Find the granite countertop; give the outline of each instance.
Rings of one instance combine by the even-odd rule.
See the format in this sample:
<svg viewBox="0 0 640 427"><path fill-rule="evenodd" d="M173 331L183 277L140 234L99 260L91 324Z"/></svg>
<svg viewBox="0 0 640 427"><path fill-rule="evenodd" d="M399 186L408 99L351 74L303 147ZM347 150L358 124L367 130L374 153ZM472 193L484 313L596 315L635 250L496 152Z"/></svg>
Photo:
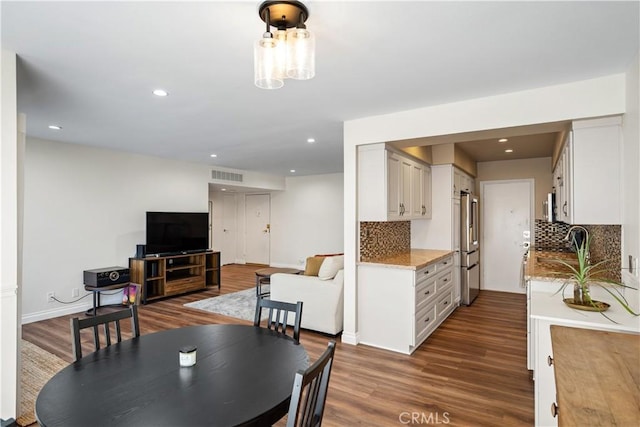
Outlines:
<svg viewBox="0 0 640 427"><path fill-rule="evenodd" d="M530 279L557 282L563 282L571 276L571 270L566 266L556 260L560 260L577 265L577 255L573 252L564 252L531 248L528 254L527 266L524 274L526 279ZM614 271L603 274L602 278L619 281L621 277Z"/></svg>
<svg viewBox="0 0 640 427"><path fill-rule="evenodd" d="M569 262L573 261L577 262L576 254L572 252L565 252L545 250L540 250L531 248L528 254L528 258L525 273L525 278L549 281L563 281L569 278L571 272L569 268L562 264L552 260L561 260Z"/></svg>
<svg viewBox="0 0 640 427"><path fill-rule="evenodd" d="M441 260L454 253L454 251L446 250L418 249L410 249L409 251L390 256L358 262L358 265L372 265L385 267L417 270L427 265Z"/></svg>

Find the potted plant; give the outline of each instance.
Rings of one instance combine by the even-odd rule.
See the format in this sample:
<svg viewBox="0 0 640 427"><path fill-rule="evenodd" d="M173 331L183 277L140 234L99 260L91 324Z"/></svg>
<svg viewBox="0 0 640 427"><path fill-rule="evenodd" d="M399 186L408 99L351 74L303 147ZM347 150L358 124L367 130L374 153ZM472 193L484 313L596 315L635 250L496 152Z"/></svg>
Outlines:
<svg viewBox="0 0 640 427"><path fill-rule="evenodd" d="M556 293L562 292L564 302L569 306L576 309L599 312L612 321L614 321L602 313L610 307L608 303L592 299L590 290L592 286L598 286L603 289L615 299L626 311L635 316L639 316L640 314L633 311L629 303L620 290L623 288L636 289L619 282L606 277L606 273L611 271L603 267L607 260L591 264L589 257L589 248L591 241L590 235L578 246L574 238L574 244L577 248L576 252L577 258L577 265L558 259L554 261L565 266L570 271L568 280L563 283L561 287ZM573 288L573 298L564 298L566 288Z"/></svg>

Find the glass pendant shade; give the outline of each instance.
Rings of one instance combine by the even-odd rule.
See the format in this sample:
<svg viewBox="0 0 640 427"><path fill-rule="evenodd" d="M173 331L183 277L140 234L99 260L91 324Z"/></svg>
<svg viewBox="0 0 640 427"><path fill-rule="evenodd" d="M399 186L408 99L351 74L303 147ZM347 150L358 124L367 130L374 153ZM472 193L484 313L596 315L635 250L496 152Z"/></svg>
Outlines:
<svg viewBox="0 0 640 427"><path fill-rule="evenodd" d="M279 52L283 49L278 49L278 40L270 37L264 37L256 42L254 49L254 81L256 86L265 89L278 89L284 85L284 75L282 67L282 61L279 57Z"/></svg>
<svg viewBox="0 0 640 427"><path fill-rule="evenodd" d="M286 39L287 45L286 72L287 77L300 80L307 80L313 78L315 74L315 38L306 28L295 28L288 31Z"/></svg>

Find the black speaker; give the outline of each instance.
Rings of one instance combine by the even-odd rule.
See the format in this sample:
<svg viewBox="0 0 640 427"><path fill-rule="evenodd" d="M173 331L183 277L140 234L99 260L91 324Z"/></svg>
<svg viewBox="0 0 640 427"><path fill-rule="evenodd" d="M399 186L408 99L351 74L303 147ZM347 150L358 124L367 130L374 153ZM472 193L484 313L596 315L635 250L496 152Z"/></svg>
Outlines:
<svg viewBox="0 0 640 427"><path fill-rule="evenodd" d="M144 258L146 255L146 245L142 244L138 244L137 246L136 244L136 258Z"/></svg>

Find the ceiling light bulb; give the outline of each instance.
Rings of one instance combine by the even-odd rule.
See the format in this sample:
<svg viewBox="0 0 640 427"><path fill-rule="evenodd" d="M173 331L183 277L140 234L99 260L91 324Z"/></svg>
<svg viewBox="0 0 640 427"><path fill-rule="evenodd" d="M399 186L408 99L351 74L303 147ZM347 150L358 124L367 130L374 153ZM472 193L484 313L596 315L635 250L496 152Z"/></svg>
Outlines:
<svg viewBox="0 0 640 427"><path fill-rule="evenodd" d="M308 137L307 142L311 144L316 142L317 141L313 138L309 138Z"/></svg>
<svg viewBox="0 0 640 427"><path fill-rule="evenodd" d="M500 143L504 143L508 141L508 139L506 138L502 138L497 141Z"/></svg>
<svg viewBox="0 0 640 427"><path fill-rule="evenodd" d="M168 94L168 92L162 89L155 89L153 92L154 95L161 97L166 97Z"/></svg>
<svg viewBox="0 0 640 427"><path fill-rule="evenodd" d="M215 158L217 157L217 154L211 154L210 157Z"/></svg>
<svg viewBox="0 0 640 427"><path fill-rule="evenodd" d="M57 125L49 125L48 128L54 130L62 130L62 127Z"/></svg>
<svg viewBox="0 0 640 427"><path fill-rule="evenodd" d="M291 169L290 171L291 173L295 173L297 171L295 169Z"/></svg>
<svg viewBox="0 0 640 427"><path fill-rule="evenodd" d="M512 153L513 151L513 149L505 149L505 153Z"/></svg>
<svg viewBox="0 0 640 427"><path fill-rule="evenodd" d="M226 188L221 188L221 191L226 191Z"/></svg>

